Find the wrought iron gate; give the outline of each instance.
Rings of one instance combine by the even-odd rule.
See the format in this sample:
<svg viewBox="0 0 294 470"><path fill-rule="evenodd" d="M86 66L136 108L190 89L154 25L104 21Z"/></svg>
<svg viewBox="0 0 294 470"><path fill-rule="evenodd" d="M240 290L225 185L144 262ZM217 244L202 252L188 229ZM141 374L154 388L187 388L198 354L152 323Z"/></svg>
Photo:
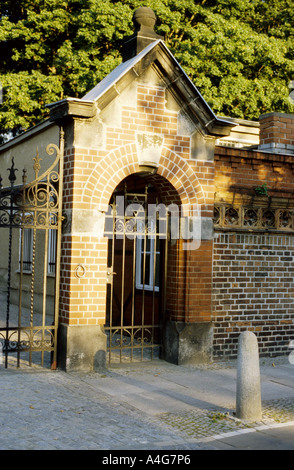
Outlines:
<svg viewBox="0 0 294 470"><path fill-rule="evenodd" d="M0 230L2 250L1 263L0 344L0 359L5 368L11 365L38 365L56 368L57 354L57 338L59 295L59 270L60 250L62 185L63 179L63 131L61 131L60 148L53 144L49 144L46 149L48 162L46 171L40 175L41 161L38 151L33 160L34 181L27 183L27 171L23 170L22 183L18 186L14 159L9 170L9 186L2 186L3 180L0 175Z"/></svg>
<svg viewBox="0 0 294 470"><path fill-rule="evenodd" d="M162 332L165 308L165 288L167 253L168 221L168 214L164 211L148 212L148 187L147 183L143 192L128 192L126 185L123 192L114 194L109 211L106 215L105 234L109 239L108 252L108 273L107 315L105 329L108 340L107 350L109 363L118 362L147 361L160 357L162 345ZM153 206L158 207L157 202Z"/></svg>

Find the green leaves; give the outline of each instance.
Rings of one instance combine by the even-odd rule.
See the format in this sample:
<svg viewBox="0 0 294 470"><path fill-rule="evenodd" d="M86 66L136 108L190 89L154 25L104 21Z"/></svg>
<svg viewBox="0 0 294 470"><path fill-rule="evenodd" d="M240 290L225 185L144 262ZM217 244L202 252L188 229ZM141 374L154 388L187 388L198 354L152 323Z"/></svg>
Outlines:
<svg viewBox="0 0 294 470"><path fill-rule="evenodd" d="M39 71L34 70L30 71L22 71L15 73L0 74L0 78L4 91L3 102L1 106L1 112L0 117L2 130L12 130L16 133L21 130L36 124L47 116L44 114L45 104L55 101L62 93L62 82L59 76L44 76Z"/></svg>
<svg viewBox="0 0 294 470"><path fill-rule="evenodd" d="M289 91L288 86L294 73L293 50L293 41L287 41L257 32L247 22L242 22L238 19L232 20L228 12L223 16L218 13L202 9L202 17L192 31L186 29L185 38L180 44L175 44L173 51L178 60L199 89L214 111L219 114L248 119L258 119L260 114L269 111L293 112L294 108L289 99ZM248 4L248 2L229 2L232 11L233 4ZM223 3L221 11L223 11L228 2L219 2L219 6Z"/></svg>
<svg viewBox="0 0 294 470"><path fill-rule="evenodd" d="M156 29L158 33L165 36L165 42L214 111L218 114L256 120L260 114L269 111L294 112L294 106L289 99L289 84L294 78L294 67L293 0L272 0L268 3L261 0L161 0L146 0L144 4L154 10L158 18ZM3 102L0 106L0 134L10 130L15 133L27 128L48 116L45 104L70 96L81 97L116 67L120 63L123 38L133 33L132 17L134 10L142 5L140 0L2 0L0 7L0 46L1 50L0 79L3 89Z"/></svg>

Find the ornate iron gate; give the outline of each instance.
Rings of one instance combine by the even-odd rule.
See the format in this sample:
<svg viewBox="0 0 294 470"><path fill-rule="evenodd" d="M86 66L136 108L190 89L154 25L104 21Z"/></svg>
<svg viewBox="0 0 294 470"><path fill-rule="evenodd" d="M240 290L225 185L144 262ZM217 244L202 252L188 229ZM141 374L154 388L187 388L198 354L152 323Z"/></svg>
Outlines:
<svg viewBox="0 0 294 470"><path fill-rule="evenodd" d="M114 194L110 209L106 215L105 234L109 239L108 254L108 273L107 318L105 329L108 340L108 359L110 363L117 362L148 361L160 357L162 345L162 331L165 308L165 287L167 254L168 214L164 211L157 211L151 214L147 212L148 200L148 184L143 192L128 192L126 185L123 192ZM158 207L156 202L153 207Z"/></svg>
<svg viewBox="0 0 294 470"><path fill-rule="evenodd" d="M46 171L39 176L41 165L38 150L33 164L34 180L27 183L27 171L23 169L22 184L16 186L16 169L13 158L9 170L9 186L4 187L0 175L0 229L2 249L6 254L6 264L1 257L1 275L0 331L1 361L7 368L10 364L18 366L27 364L31 366L37 364L43 366L49 365L52 369L56 369L57 353L57 338L59 295L59 270L61 225L62 221L61 210L63 174L63 131L61 131L60 148L53 144L49 144L46 149L48 162Z"/></svg>

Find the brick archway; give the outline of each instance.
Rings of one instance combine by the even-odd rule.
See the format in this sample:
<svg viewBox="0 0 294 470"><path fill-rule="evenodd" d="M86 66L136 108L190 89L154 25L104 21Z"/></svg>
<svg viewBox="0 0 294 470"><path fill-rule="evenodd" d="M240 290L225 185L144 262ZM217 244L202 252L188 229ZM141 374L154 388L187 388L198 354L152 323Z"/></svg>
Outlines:
<svg viewBox="0 0 294 470"><path fill-rule="evenodd" d="M99 161L89 177L84 188L82 196L83 203L89 207L103 212L107 211L109 201L114 190L123 179L130 175L141 171L139 164L136 144L128 144L112 151ZM201 205L205 203L204 193L201 185L195 173L185 159L180 156L176 153L165 147L163 147L160 157L157 174L165 178L176 190L183 206L193 204L197 204Z"/></svg>

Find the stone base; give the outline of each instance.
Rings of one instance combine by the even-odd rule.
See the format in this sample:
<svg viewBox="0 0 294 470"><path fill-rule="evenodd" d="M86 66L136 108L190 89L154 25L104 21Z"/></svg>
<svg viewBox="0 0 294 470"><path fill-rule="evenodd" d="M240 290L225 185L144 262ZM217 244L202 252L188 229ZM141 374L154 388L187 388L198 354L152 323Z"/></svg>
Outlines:
<svg viewBox="0 0 294 470"><path fill-rule="evenodd" d="M212 349L213 335L212 324L207 322L199 323L190 323L167 321L165 328L164 339L164 359L169 362L179 365L190 364L195 364L206 363L212 360Z"/></svg>
<svg viewBox="0 0 294 470"><path fill-rule="evenodd" d="M100 370L106 367L106 336L102 330L100 325L88 326L71 326L63 324L60 324L58 334L58 367L66 371L83 371L87 372L95 370Z"/></svg>

